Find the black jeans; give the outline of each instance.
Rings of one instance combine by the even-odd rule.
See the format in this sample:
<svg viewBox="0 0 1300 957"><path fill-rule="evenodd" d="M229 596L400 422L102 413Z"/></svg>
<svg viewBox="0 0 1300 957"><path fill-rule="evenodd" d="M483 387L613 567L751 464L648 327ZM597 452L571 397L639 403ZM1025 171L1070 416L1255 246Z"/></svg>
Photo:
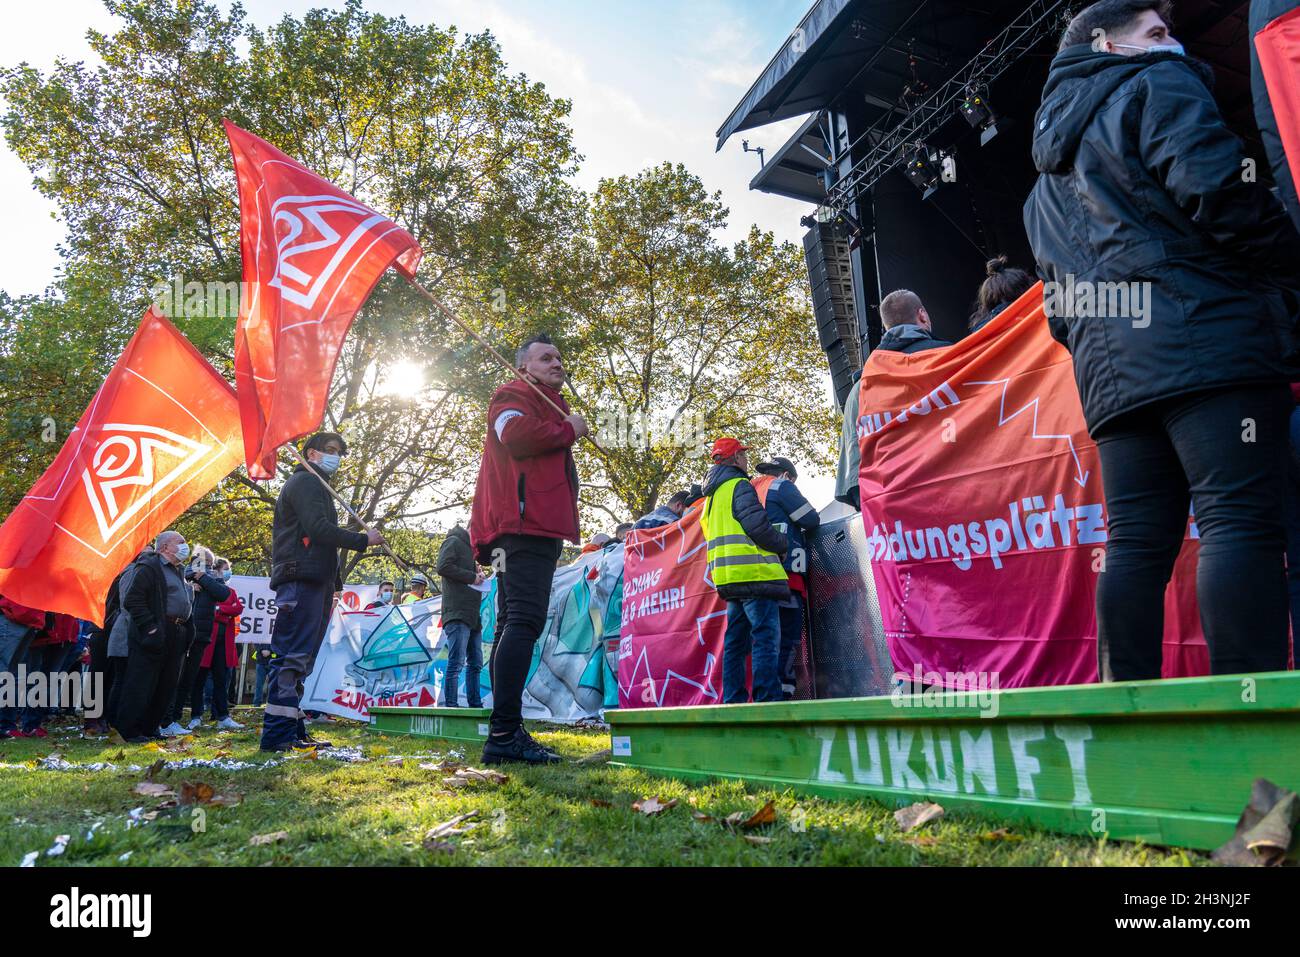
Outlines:
<svg viewBox="0 0 1300 957"><path fill-rule="evenodd" d="M125 738L155 735L168 715L179 679L183 656L193 630L187 626L167 622L165 627L163 647L153 654L132 645L126 658L112 659L117 667L110 703L110 723Z"/></svg>
<svg viewBox="0 0 1300 957"><path fill-rule="evenodd" d="M499 738L513 735L522 724L522 696L535 645L545 625L553 577L562 546L562 540L531 535L503 535L491 543L494 567L499 568L496 629L489 662L489 671L493 695L493 707L490 721L492 734Z"/></svg>
<svg viewBox="0 0 1300 957"><path fill-rule="evenodd" d="M201 662L207 643L200 644L197 637L190 644L182 665L169 717L171 722L179 723L182 719L185 707L190 701L195 683L199 673ZM199 685L199 695L200 707L196 710L191 706L191 718L202 717L202 685Z"/></svg>
<svg viewBox="0 0 1300 957"><path fill-rule="evenodd" d="M200 667L192 686L191 699L191 718L201 717L204 709L205 688L210 675L212 679L211 711L213 720L220 721L229 717L229 701L228 694L223 693L227 687L227 666L224 635L219 631L220 638L215 638L209 668ZM198 657L202 658L202 648Z"/></svg>
<svg viewBox="0 0 1300 957"><path fill-rule="evenodd" d="M1191 503L1200 537L1197 596L1213 674L1283 670L1288 658L1288 601L1285 569L1284 503L1289 416L1293 403L1286 385L1235 387L1192 394L1149 405L1110 421L1096 435L1108 514L1108 545L1097 592L1099 666L1102 681L1160 678L1161 673L1164 594L1183 539Z"/></svg>

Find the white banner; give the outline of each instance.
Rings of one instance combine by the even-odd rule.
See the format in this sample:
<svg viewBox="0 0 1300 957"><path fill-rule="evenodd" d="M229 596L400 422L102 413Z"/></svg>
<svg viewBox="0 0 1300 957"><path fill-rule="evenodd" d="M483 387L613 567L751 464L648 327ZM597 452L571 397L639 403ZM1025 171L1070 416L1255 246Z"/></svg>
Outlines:
<svg viewBox="0 0 1300 957"><path fill-rule="evenodd" d="M270 587L268 577L233 575L228 584L237 592L244 604L244 610L241 616L237 642L251 644L268 644L271 639L272 628L276 613L275 593ZM378 584L351 584L345 586L340 600L350 609L363 609L365 605L375 600L378 593Z"/></svg>

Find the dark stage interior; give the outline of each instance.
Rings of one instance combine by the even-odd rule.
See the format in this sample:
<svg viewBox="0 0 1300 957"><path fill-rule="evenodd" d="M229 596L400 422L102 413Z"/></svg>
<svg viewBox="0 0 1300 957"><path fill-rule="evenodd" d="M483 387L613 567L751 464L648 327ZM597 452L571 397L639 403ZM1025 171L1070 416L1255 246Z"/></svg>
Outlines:
<svg viewBox="0 0 1300 957"><path fill-rule="evenodd" d="M827 210L844 209L850 218L812 226L806 245L819 324L841 400L853 370L881 335L876 308L881 295L901 286L915 290L927 305L940 337L961 338L988 258L1001 253L1032 273L1034 265L1021 222L1021 206L1036 177L1030 157L1032 122L1052 55L1069 16L1086 4L1024 0L963 4L934 0L821 0L813 6L718 132L719 147L736 133L789 117L808 116L796 134L767 160L750 187L803 200ZM1246 140L1263 176L1268 168L1259 142L1251 105L1248 39L1249 3L1187 0L1175 4L1174 33L1191 55L1212 64L1216 75L1215 95L1231 127ZM951 155L956 179L939 183L928 200L899 167L920 141L933 156ZM976 87L993 113L997 133L981 146L982 130L971 126L956 108ZM931 114L932 122L890 154L890 133ZM979 79L978 86L963 82L956 102L944 95L957 77ZM862 227L851 252L847 249L856 225ZM834 285L837 274L853 281Z"/></svg>

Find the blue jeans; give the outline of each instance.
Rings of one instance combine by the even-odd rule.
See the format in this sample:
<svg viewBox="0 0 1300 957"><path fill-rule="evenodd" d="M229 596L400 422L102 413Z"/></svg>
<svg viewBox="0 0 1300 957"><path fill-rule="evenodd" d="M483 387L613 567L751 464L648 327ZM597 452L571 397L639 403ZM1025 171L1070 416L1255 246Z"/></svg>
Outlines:
<svg viewBox="0 0 1300 957"><path fill-rule="evenodd" d="M0 674L6 673L14 675L8 683L17 692L16 668L26 662L31 641L35 634L34 629L15 623L0 613ZM0 711L0 731L7 732L16 729L18 718L18 709L14 707L2 707Z"/></svg>
<svg viewBox="0 0 1300 957"><path fill-rule="evenodd" d="M752 656L753 701L758 702L782 701L779 672L780 640L779 610L776 601L769 598L727 602L727 626L724 638L723 663L723 703L744 703L750 700L745 684L746 662Z"/></svg>
<svg viewBox="0 0 1300 957"><path fill-rule="evenodd" d="M451 621L444 626L444 635L448 642L448 657L443 691L444 707L458 707L460 673L464 664L468 707L475 708L482 707L480 692L480 673L482 668L481 629L469 629L468 624L460 621Z"/></svg>

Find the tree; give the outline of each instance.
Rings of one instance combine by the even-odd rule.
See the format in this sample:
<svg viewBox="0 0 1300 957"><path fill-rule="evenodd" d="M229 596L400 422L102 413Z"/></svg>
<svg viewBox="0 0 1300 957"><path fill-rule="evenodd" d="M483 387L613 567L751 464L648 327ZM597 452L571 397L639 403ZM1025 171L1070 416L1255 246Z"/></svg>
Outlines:
<svg viewBox="0 0 1300 957"><path fill-rule="evenodd" d="M573 282L564 250L582 220L582 195L569 183L577 162L567 121L569 105L507 68L490 33L469 35L366 12L357 0L336 11L313 10L262 31L250 25L238 3L227 12L203 0L105 0L122 25L116 33L89 35L101 67L59 60L48 74L21 63L0 73L5 139L32 172L37 189L54 201L67 228L64 277L47 296L0 302L0 323L16 337L0 371L0 397L6 408L6 450L21 449L20 466L0 487L0 507L12 507L53 453L35 427L52 414L59 420L61 440L122 348L158 285L225 283L239 279L237 191L221 121L224 116L269 140L408 228L425 250L420 279L470 321L503 337L516 335L523 317L554 314ZM352 449L339 480L357 511L380 526L420 524L466 501L469 475L477 464L477 426L494 379L483 355L446 358L457 337L399 280L391 276L382 282L354 324L336 373L326 423L347 435ZM224 538L217 516L229 508L251 529L266 526L276 487L252 483L240 470L186 519L204 525L209 546L242 555L251 547L235 528ZM229 377L233 360L234 309L211 309L206 299L198 308L170 309L177 326ZM424 382L398 403L384 388L395 367L441 369L444 381Z"/></svg>
<svg viewBox="0 0 1300 957"><path fill-rule="evenodd" d="M680 165L665 163L635 175L602 180L592 200L586 258L596 285L569 329L566 361L579 409L589 417L605 455L582 446L585 515L596 508L614 522L629 520L653 509L663 493L702 479L707 468L706 443L721 434L735 434L770 455L779 453L809 465L828 467L834 462L835 414L823 392L823 358L818 348L801 256L795 247L755 228L729 250L713 239L729 214L717 194L708 195L699 179Z"/></svg>

